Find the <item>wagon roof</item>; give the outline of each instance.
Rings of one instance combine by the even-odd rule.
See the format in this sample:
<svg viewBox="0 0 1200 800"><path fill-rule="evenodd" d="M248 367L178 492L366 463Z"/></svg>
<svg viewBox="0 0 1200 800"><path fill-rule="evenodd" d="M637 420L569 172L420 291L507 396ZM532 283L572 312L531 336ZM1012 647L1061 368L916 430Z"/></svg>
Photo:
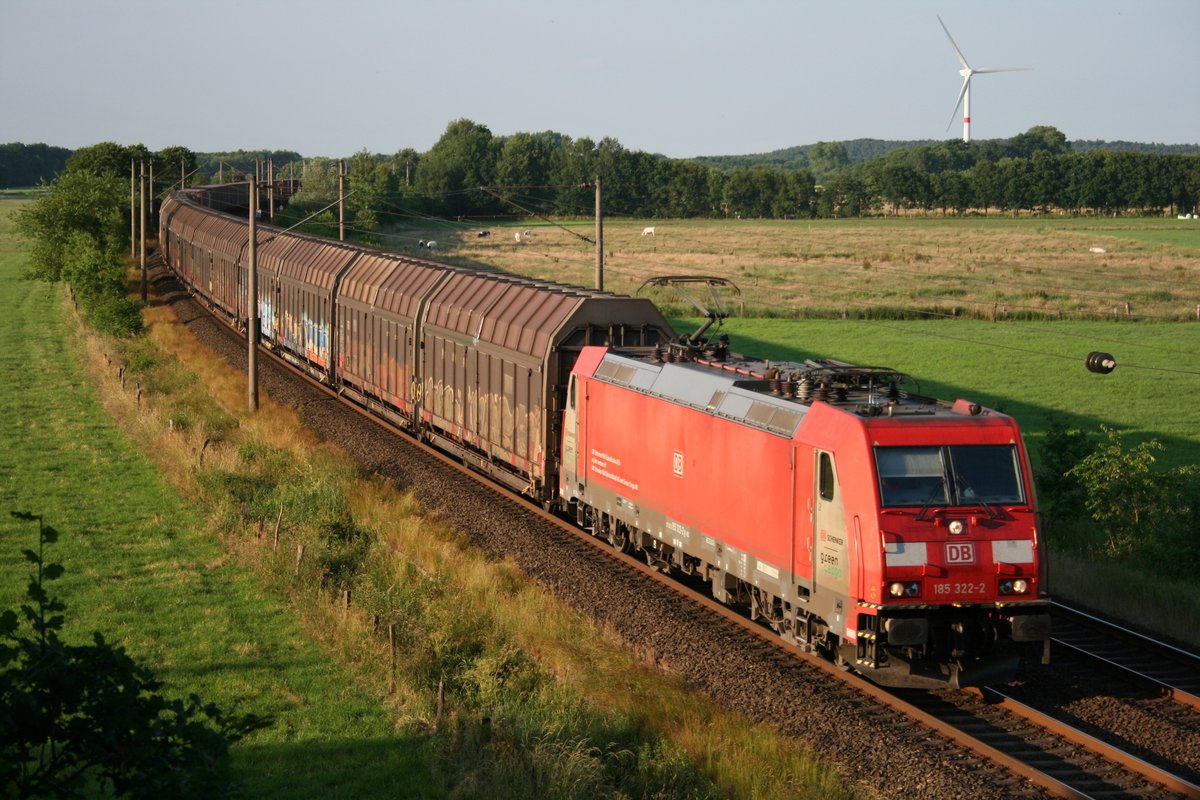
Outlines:
<svg viewBox="0 0 1200 800"><path fill-rule="evenodd" d="M455 332L478 342L486 342L508 350L542 359L559 342L582 324L645 324L667 331L671 330L657 310L648 300L619 297L599 292L498 273L464 271L452 274L431 298L426 320L428 325Z"/></svg>
<svg viewBox="0 0 1200 800"><path fill-rule="evenodd" d="M330 292L338 276L362 251L355 247L338 242L286 233L270 236L257 255L260 266L276 271L281 278L289 278Z"/></svg>
<svg viewBox="0 0 1200 800"><path fill-rule="evenodd" d="M342 278L338 295L343 299L361 302L386 314L393 314L412 320L418 315L420 301L447 272L455 268L396 255L383 253L365 252L354 263Z"/></svg>

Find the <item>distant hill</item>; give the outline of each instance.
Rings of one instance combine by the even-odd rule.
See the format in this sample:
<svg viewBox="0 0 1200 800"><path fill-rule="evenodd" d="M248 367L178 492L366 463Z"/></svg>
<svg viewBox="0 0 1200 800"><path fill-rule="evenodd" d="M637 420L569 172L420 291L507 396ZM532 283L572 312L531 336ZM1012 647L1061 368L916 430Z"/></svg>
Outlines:
<svg viewBox="0 0 1200 800"><path fill-rule="evenodd" d="M733 169L764 165L778 166L787 169L811 169L813 165L809 155L814 148L831 145L839 145L845 148L846 164L854 164L869 161L896 150L936 144L943 140L904 140L856 139L838 142L826 142L795 146L759 154L696 157L690 160L723 169ZM1077 140L1069 142L1071 150L1077 152L1096 150L1129 151L1173 155L1200 154L1200 144L1171 145L1156 143L1142 143L1122 141L1109 142L1100 140ZM979 140L978 145L989 141L1002 142L1007 140Z"/></svg>
<svg viewBox="0 0 1200 800"><path fill-rule="evenodd" d="M700 163L724 169L745 168L764 164L777 166L789 169L809 168L811 162L809 156L811 150L821 144L838 144L844 147L848 162L852 164L871 160L893 150L904 149L926 144L934 144L937 140L925 140L903 141L872 139L857 139L838 142L810 144L790 147L765 153L742 155L720 156L704 156L691 159Z"/></svg>

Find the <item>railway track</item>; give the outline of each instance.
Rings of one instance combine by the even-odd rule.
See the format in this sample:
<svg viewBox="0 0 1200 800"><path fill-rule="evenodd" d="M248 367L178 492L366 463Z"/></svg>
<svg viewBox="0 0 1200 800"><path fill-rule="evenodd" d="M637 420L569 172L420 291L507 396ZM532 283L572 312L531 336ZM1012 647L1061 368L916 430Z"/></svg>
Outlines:
<svg viewBox="0 0 1200 800"><path fill-rule="evenodd" d="M569 549L583 558L620 562L626 575L635 575L684 600L686 605L737 629L741 637L754 637L753 645L734 645L734 649L753 649L753 657L764 662L796 662L802 664L810 680L821 685L819 692L849 715L860 718L865 730L890 731L908 726L918 729L914 737L939 751L931 759L980 777L1001 796L1126 797L1200 797L1200 789L1184 782L1148 778L1110 754L1086 755L1087 747L1068 739L1054 738L1046 729L1020 719L1003 701L989 703L960 693L953 703L944 698L926 699L907 697L880 689L780 640L773 633L689 587L664 576L642 562L501 489L441 453L425 447L425 456L474 481L476 487L509 504L520 503L522 515L560 532ZM315 382L286 362L275 358L272 362L333 398L335 393ZM873 770L898 769L898 765L886 762L873 764ZM345 404L376 424L384 424L352 405Z"/></svg>
<svg viewBox="0 0 1200 800"><path fill-rule="evenodd" d="M1155 689L1179 704L1200 713L1200 655L1060 602L1054 602L1052 606L1053 626L1053 645L1059 653L1065 651L1091 660L1124 677Z"/></svg>

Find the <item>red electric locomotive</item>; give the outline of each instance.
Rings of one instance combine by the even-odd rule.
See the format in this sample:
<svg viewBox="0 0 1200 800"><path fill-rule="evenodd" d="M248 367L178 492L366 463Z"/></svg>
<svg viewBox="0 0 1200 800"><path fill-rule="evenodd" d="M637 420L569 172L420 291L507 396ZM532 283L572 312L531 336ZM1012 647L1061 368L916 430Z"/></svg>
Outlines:
<svg viewBox="0 0 1200 800"><path fill-rule="evenodd" d="M1017 426L1010 417L962 400L949 405L904 390L908 378L892 370L826 360L773 364L729 356L725 344L703 350L679 345L634 353L599 347L586 348L574 368L566 407L560 492L580 521L619 547L645 550L651 563L706 578L718 600L743 605L789 640L823 652L889 686L979 685L1011 675L1024 649L1045 655L1049 632L1037 514L1029 464Z"/></svg>

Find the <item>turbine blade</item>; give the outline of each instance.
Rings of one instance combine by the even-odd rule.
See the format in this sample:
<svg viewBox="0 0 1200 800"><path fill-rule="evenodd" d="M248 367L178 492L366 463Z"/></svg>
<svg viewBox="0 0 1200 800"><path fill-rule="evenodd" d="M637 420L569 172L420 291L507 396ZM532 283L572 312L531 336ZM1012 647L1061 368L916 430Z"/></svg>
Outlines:
<svg viewBox="0 0 1200 800"><path fill-rule="evenodd" d="M949 122L947 126L947 131L949 131L956 119L960 108L969 86L970 76L968 76L964 81L961 88Z"/></svg>
<svg viewBox="0 0 1200 800"><path fill-rule="evenodd" d="M967 69L971 69L964 56L952 37L950 33L941 19L940 15L936 15L954 50L958 59L963 67Z"/></svg>
<svg viewBox="0 0 1200 800"><path fill-rule="evenodd" d="M1033 69L1030 67L1008 67L996 68L977 68L972 71L976 73L994 73L1001 72L1024 71L1029 71Z"/></svg>

